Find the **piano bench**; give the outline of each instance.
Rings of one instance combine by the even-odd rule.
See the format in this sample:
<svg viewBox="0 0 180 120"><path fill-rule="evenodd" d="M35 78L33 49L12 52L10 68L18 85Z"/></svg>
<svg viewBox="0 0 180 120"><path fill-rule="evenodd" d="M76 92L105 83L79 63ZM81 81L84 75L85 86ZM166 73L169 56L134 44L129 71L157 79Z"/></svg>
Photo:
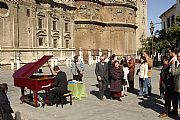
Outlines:
<svg viewBox="0 0 180 120"><path fill-rule="evenodd" d="M58 94L59 97L57 99L55 105L56 103L56 106L57 108L60 103L63 109L63 105L69 103L70 103L71 106L72 104L72 95L71 91L66 91L68 92L64 94L63 93L63 97L67 98L68 97L69 97L69 101L66 101L66 103L62 103L65 101L62 101L60 97L62 96L61 94L61 96L59 95Z"/></svg>

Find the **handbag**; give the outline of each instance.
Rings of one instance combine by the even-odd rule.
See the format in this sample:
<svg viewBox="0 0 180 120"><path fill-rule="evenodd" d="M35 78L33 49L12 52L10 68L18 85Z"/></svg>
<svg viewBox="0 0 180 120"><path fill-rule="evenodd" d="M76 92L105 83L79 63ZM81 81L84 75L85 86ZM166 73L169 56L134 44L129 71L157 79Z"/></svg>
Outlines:
<svg viewBox="0 0 180 120"><path fill-rule="evenodd" d="M138 74L140 70L141 69L137 69L136 75L138 75Z"/></svg>
<svg viewBox="0 0 180 120"><path fill-rule="evenodd" d="M75 61L75 66L77 70L78 74L80 80L82 80L83 75L78 68L76 64L76 63Z"/></svg>

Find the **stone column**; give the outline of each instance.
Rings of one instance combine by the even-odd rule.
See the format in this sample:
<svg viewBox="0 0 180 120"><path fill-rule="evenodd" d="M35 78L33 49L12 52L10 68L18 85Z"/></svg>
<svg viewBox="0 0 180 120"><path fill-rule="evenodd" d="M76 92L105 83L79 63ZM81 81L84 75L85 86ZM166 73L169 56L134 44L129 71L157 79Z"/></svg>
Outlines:
<svg viewBox="0 0 180 120"><path fill-rule="evenodd" d="M81 47L79 51L79 57L81 58L79 58L84 64L83 56L83 52Z"/></svg>
<svg viewBox="0 0 180 120"><path fill-rule="evenodd" d="M91 49L88 49L88 64L91 65L92 65L92 58L91 60L92 56Z"/></svg>
<svg viewBox="0 0 180 120"><path fill-rule="evenodd" d="M96 63L99 62L99 56L95 56L96 58Z"/></svg>
<svg viewBox="0 0 180 120"><path fill-rule="evenodd" d="M68 62L68 58L66 56L66 66L69 66Z"/></svg>
<svg viewBox="0 0 180 120"><path fill-rule="evenodd" d="M54 57L54 66L57 66L58 62L58 58L56 57Z"/></svg>
<svg viewBox="0 0 180 120"><path fill-rule="evenodd" d="M75 57L74 56L74 51L71 51L71 58Z"/></svg>
<svg viewBox="0 0 180 120"><path fill-rule="evenodd" d="M11 69L13 72L14 68L14 57L11 57L11 61L10 59L11 63Z"/></svg>
<svg viewBox="0 0 180 120"><path fill-rule="evenodd" d="M60 54L60 58L64 57L63 56L63 51L61 49Z"/></svg>
<svg viewBox="0 0 180 120"><path fill-rule="evenodd" d="M54 58L52 58L51 61L51 67L53 70L54 66Z"/></svg>
<svg viewBox="0 0 180 120"><path fill-rule="evenodd" d="M111 55L111 49L108 49L108 57L112 56Z"/></svg>
<svg viewBox="0 0 180 120"><path fill-rule="evenodd" d="M21 68L20 67L20 57L18 55L16 58L17 69Z"/></svg>
<svg viewBox="0 0 180 120"><path fill-rule="evenodd" d="M102 56L102 51L99 47L99 56Z"/></svg>

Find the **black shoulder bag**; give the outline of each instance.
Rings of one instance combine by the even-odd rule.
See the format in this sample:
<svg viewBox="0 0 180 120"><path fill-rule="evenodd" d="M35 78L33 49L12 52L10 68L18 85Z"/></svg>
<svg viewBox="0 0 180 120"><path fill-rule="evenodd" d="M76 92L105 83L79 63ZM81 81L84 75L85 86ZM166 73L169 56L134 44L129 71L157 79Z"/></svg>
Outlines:
<svg viewBox="0 0 180 120"><path fill-rule="evenodd" d="M75 61L75 66L77 70L79 79L81 82L83 75L78 68L76 64L76 63Z"/></svg>

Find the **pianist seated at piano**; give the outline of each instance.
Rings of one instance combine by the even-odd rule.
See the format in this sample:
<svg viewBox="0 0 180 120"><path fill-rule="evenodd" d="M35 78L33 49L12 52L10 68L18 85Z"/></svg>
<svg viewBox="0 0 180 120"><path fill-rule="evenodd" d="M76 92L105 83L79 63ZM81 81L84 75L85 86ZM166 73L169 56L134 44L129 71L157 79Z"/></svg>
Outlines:
<svg viewBox="0 0 180 120"><path fill-rule="evenodd" d="M67 102L65 97L63 97L63 94L67 93L68 89L67 91L67 87L68 83L66 73L60 70L61 69L57 66L55 66L53 70L54 70L55 73L57 73L56 77L54 81L54 83L52 83L52 85L53 89L51 90L50 91L48 97L48 105L51 106L54 104L54 100L57 94L61 96L60 97L61 101L65 103Z"/></svg>

